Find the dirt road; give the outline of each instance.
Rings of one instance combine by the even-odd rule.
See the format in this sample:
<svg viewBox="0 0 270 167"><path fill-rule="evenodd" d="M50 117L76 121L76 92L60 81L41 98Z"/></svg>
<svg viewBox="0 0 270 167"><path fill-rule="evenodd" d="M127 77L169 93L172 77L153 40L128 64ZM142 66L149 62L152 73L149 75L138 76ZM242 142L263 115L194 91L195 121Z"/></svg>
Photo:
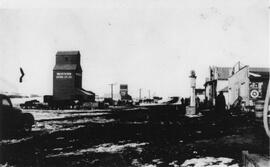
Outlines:
<svg viewBox="0 0 270 167"><path fill-rule="evenodd" d="M248 116L231 117L224 120L219 120L202 116L202 117L187 118L176 114L157 116L157 114L147 110L138 111L84 110L57 110L53 111L45 110L28 110L24 112L31 112L36 119L36 123L31 134L25 135L16 135L3 138L0 143L0 164L8 166L111 166L185 166L197 164L206 165L214 165L237 166L241 165L241 151L244 150L251 152L263 154L268 154L269 148L269 141L264 133L263 128L252 120L252 117Z"/></svg>

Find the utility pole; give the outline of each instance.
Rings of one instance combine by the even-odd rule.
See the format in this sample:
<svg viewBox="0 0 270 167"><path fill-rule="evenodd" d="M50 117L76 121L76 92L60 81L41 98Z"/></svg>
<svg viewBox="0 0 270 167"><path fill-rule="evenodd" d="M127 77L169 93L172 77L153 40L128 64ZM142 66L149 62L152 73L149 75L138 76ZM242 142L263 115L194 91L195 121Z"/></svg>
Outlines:
<svg viewBox="0 0 270 167"><path fill-rule="evenodd" d="M142 89L140 87L139 92L139 100L141 100L141 91Z"/></svg>
<svg viewBox="0 0 270 167"><path fill-rule="evenodd" d="M113 86L116 84L111 83L113 84L109 84L111 87L111 97L113 101Z"/></svg>

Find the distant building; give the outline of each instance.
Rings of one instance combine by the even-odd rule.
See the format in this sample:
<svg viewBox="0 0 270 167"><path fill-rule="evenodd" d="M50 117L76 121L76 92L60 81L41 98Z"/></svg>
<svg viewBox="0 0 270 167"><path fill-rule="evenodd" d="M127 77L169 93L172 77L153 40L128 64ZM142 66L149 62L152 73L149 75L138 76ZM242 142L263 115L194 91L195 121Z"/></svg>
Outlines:
<svg viewBox="0 0 270 167"><path fill-rule="evenodd" d="M205 97L206 99L214 104L215 104L215 99L219 92L222 91L223 91L224 97L225 95L226 104L228 104L228 79L232 72L232 68L228 67L223 67L211 66L213 67L209 67L209 73L211 75L207 79L204 85L205 87Z"/></svg>
<svg viewBox="0 0 270 167"><path fill-rule="evenodd" d="M202 102L205 100L205 89L201 88L196 88L195 91L195 96L198 97L199 97L201 103Z"/></svg>
<svg viewBox="0 0 270 167"><path fill-rule="evenodd" d="M125 97L128 93L128 85L126 84L120 84L120 93L121 99Z"/></svg>
<svg viewBox="0 0 270 167"><path fill-rule="evenodd" d="M128 85L126 84L121 84L120 87L120 92L121 100L123 101L127 101L132 100L132 98L128 93Z"/></svg>
<svg viewBox="0 0 270 167"><path fill-rule="evenodd" d="M80 63L80 52L78 51L59 51L56 55L56 63L53 70L53 99L58 101L73 100L90 101L94 101L95 99L95 95L93 92L84 90L82 87L82 69Z"/></svg>
<svg viewBox="0 0 270 167"><path fill-rule="evenodd" d="M121 98L120 94L118 93L113 93L113 99L116 100L120 100ZM103 96L103 98L111 98L111 93L104 93Z"/></svg>

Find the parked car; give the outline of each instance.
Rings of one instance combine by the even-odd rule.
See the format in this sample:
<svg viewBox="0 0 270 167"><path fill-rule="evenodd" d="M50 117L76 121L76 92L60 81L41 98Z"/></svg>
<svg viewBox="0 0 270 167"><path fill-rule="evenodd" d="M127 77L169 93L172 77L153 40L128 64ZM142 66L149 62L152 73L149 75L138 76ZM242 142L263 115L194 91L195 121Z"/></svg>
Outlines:
<svg viewBox="0 0 270 167"><path fill-rule="evenodd" d="M0 132L3 133L10 131L14 131L18 132L19 131L30 132L35 121L33 115L29 113L23 113L21 112L23 111L18 108L13 107L13 106L9 97L3 94L0 94Z"/></svg>
<svg viewBox="0 0 270 167"><path fill-rule="evenodd" d="M26 101L25 103L20 104L20 107L23 109L47 109L49 108L48 105L45 104L40 102L39 101L35 99L35 100Z"/></svg>

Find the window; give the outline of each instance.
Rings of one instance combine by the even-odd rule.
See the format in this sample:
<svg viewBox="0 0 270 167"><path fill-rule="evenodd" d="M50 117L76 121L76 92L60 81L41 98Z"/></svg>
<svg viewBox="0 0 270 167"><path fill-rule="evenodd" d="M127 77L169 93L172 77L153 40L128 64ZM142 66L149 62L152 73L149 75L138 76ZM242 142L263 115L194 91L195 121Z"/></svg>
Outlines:
<svg viewBox="0 0 270 167"><path fill-rule="evenodd" d="M68 61L68 57L65 57L65 61Z"/></svg>
<svg viewBox="0 0 270 167"><path fill-rule="evenodd" d="M10 104L8 100L6 99L2 99L2 105L9 106L10 106Z"/></svg>

